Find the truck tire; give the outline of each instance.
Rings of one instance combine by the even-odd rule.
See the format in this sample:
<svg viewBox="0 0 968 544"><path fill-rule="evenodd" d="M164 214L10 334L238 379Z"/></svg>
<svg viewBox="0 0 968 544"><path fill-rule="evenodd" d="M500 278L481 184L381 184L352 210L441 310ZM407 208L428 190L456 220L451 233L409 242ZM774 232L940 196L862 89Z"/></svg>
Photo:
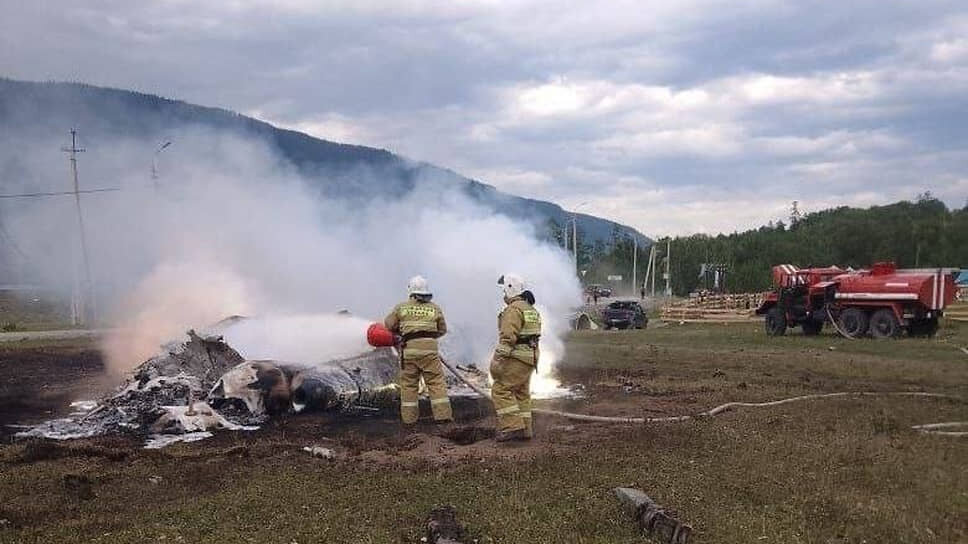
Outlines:
<svg viewBox="0 0 968 544"><path fill-rule="evenodd" d="M911 320L908 329L909 335L913 336L932 337L937 333L939 327L938 318L929 318L927 319Z"/></svg>
<svg viewBox="0 0 968 544"><path fill-rule="evenodd" d="M901 325L894 313L891 309L886 308L875 311L872 315L870 321L870 330L873 337L877 339L884 339L895 338L901 334Z"/></svg>
<svg viewBox="0 0 968 544"><path fill-rule="evenodd" d="M820 334L822 330L824 323L823 321L817 321L812 319L808 319L803 321L801 325L802 329L804 335L811 336L815 336Z"/></svg>
<svg viewBox="0 0 968 544"><path fill-rule="evenodd" d="M854 337L861 337L867 334L869 325L869 318L866 312L858 308L848 308L841 312L838 318L838 324L841 330L849 336Z"/></svg>
<svg viewBox="0 0 968 544"><path fill-rule="evenodd" d="M787 325L785 313L778 307L772 307L766 314L764 322L765 331L768 336L781 336L785 334Z"/></svg>

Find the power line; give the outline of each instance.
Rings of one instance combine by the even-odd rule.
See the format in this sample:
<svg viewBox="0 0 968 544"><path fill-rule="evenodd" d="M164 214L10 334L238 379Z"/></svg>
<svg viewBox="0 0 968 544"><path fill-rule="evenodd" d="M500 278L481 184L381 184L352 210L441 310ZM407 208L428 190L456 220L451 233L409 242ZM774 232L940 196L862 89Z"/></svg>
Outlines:
<svg viewBox="0 0 968 544"><path fill-rule="evenodd" d="M41 198L59 196L74 196L78 226L77 230L83 262L84 286L79 285L78 273L75 253L74 278L74 287L72 295L72 320L74 324L87 317L83 307L83 296L87 295L90 312L90 317L93 322L97 322L97 311L89 258L85 228L80 195L85 194L121 191L121 187L114 187L90 189L81 189L79 186L77 164L77 153L84 153L86 149L78 148L76 144L77 131L72 128L70 147L64 147L60 150L69 154L73 186L73 191L53 191L13 194L0 194L0 200L9 199ZM13 250L27 260L27 256L17 245L1 221L0 223L0 239L5 240ZM152 177L157 190L157 176L156 167L153 160L152 169ZM156 151L155 155L170 146L172 142L166 142Z"/></svg>
<svg viewBox="0 0 968 544"><path fill-rule="evenodd" d="M100 189L89 189L73 191L46 192L28 193L18 194L0 195L0 199L27 198L72 195L79 194L94 193L118 191L123 190L120 188L102 188Z"/></svg>

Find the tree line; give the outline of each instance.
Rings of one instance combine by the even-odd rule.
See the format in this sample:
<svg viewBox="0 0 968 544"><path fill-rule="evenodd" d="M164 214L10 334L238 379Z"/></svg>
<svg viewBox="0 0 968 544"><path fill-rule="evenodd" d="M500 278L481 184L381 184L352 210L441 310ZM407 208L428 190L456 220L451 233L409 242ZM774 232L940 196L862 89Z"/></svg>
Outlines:
<svg viewBox="0 0 968 544"><path fill-rule="evenodd" d="M794 264L800 267L835 265L858 268L880 261L893 261L901 267L968 267L968 202L963 208L952 210L929 193L924 193L913 202L907 201L864 209L841 207L802 215L794 204L787 222L780 221L747 231L713 236L702 234L674 237L671 241L671 286L674 294L681 296L712 285L711 275L699 276L703 263L724 265L727 271L724 286L727 292L746 292L768 290L772 285L771 267L777 264ZM578 252L579 270L585 270L584 283L604 283L608 274L623 274L623 283L631 290L630 276L632 267L633 240L617 230L613 232L611 243L583 244L580 230ZM657 265L660 269L656 284L657 290L665 283L661 280L668 238L656 240L659 253ZM649 247L638 247L638 282L642 283ZM559 229L552 240L562 242Z"/></svg>

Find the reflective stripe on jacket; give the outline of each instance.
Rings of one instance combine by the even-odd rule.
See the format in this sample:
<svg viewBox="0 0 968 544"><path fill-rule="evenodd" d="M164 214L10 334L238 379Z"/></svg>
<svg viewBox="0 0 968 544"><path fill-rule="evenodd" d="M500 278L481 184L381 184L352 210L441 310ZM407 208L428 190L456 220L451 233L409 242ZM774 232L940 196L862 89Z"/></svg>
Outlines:
<svg viewBox="0 0 968 544"><path fill-rule="evenodd" d="M531 345L523 342L529 338L533 338L537 344L537 338L541 333L541 319L540 314L531 304L519 297L514 297L498 316L499 344L495 351L499 355L512 357L531 366L537 365L538 351Z"/></svg>
<svg viewBox="0 0 968 544"><path fill-rule="evenodd" d="M412 299L397 305L387 316L384 321L385 326L390 330L404 337L413 333L432 333L434 337L413 338L406 341L403 355L405 359L417 358L438 353L438 344L437 339L448 331L442 310L432 302L422 302Z"/></svg>

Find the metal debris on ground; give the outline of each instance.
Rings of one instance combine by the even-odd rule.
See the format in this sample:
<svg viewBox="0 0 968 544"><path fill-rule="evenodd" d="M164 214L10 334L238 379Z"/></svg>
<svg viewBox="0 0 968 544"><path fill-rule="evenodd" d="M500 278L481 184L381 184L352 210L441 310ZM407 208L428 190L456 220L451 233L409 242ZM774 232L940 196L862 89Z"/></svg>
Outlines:
<svg viewBox="0 0 968 544"><path fill-rule="evenodd" d="M303 448L304 451L308 452L311 456L326 459L332 459L336 457L336 453L333 449L319 446L308 446Z"/></svg>
<svg viewBox="0 0 968 544"><path fill-rule="evenodd" d="M182 442L188 443L195 442L214 436L213 433L206 431L191 432L180 434L158 434L149 436L146 441L144 447L146 449L160 449L175 443Z"/></svg>
<svg viewBox="0 0 968 544"><path fill-rule="evenodd" d="M683 523L676 518L674 513L663 508L642 491L637 489L620 487L614 490L615 494L630 512L641 530L658 541L670 544L687 544L692 534L692 527Z"/></svg>
<svg viewBox="0 0 968 544"><path fill-rule="evenodd" d="M426 538L422 540L431 544L470 544L470 541L463 526L457 522L457 517L456 508L450 505L436 508L431 511L428 517Z"/></svg>
<svg viewBox="0 0 968 544"><path fill-rule="evenodd" d="M69 416L25 427L15 436L58 439L86 438L111 433L124 433L145 438L147 448L160 448L176 442L191 442L210 437L214 430L255 430L273 414L309 411L339 411L371 414L393 409L399 404L399 391L395 382L398 365L396 353L390 348L375 349L352 357L315 363L283 362L268 360L248 361L216 334L199 335L190 329L187 341L166 344L161 353L138 366L129 379L114 392L97 401L75 402ZM453 399L478 399L477 394L454 379L448 390ZM486 374L480 372L477 378L486 384Z"/></svg>
<svg viewBox="0 0 968 544"><path fill-rule="evenodd" d="M147 435L152 432L189 432L202 430L199 418L208 418L227 428L233 428L233 424L210 412L187 417L184 413L191 399L205 399L208 390L225 371L245 360L219 337L200 337L193 331L188 331L188 341L165 346L165 352L150 359L137 368L130 380L112 394L98 402L92 409L89 402L84 407L87 411L77 411L70 417L48 421L17 434L22 437L38 437L58 439L84 438L108 433L123 432Z"/></svg>

